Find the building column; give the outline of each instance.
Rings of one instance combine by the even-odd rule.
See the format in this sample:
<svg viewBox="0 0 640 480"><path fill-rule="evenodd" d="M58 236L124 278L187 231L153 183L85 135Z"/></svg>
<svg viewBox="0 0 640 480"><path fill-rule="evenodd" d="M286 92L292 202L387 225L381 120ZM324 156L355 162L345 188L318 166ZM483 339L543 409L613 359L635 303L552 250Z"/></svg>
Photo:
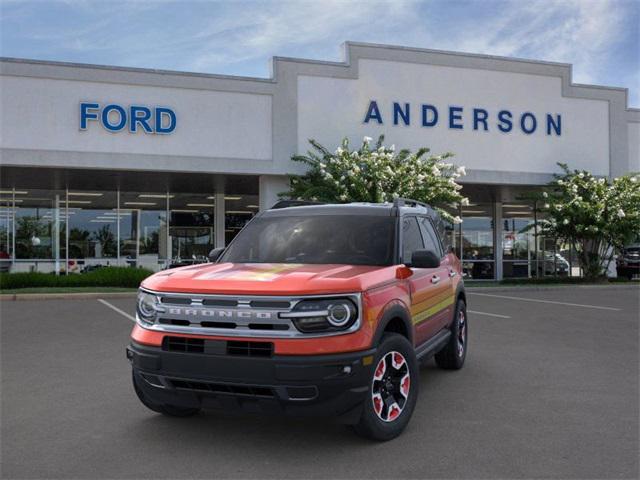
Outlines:
<svg viewBox="0 0 640 480"><path fill-rule="evenodd" d="M215 248L225 247L225 200L225 196L224 192L215 194L214 219L214 228L215 244Z"/></svg>
<svg viewBox="0 0 640 480"><path fill-rule="evenodd" d="M288 176L266 175L261 175L259 178L259 200L260 212L271 208L279 199L278 193L286 192L289 188L289 180Z"/></svg>
<svg viewBox="0 0 640 480"><path fill-rule="evenodd" d="M503 233L502 202L497 200L495 203L494 227L494 231L495 271L496 280L501 281L503 278L503 248L502 241Z"/></svg>

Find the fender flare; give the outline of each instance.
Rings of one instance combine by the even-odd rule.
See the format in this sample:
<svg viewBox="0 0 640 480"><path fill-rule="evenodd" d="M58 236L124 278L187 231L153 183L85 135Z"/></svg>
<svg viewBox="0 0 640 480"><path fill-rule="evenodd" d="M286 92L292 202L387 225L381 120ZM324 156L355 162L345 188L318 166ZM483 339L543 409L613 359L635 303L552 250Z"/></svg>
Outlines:
<svg viewBox="0 0 640 480"><path fill-rule="evenodd" d="M378 345L384 333L385 329L392 319L399 318L403 323L408 335L409 342L413 345L414 337L414 330L410 312L404 304L398 301L393 301L385 307L382 315L378 323L372 342L372 346Z"/></svg>

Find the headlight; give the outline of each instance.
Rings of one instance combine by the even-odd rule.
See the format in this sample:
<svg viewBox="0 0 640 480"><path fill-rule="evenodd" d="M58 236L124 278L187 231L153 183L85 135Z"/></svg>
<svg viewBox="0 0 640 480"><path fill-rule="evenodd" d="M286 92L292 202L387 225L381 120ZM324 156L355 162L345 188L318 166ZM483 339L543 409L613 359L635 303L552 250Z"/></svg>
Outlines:
<svg viewBox="0 0 640 480"><path fill-rule="evenodd" d="M335 298L331 299L304 300L295 305L291 312L281 313L279 317L286 318L290 318L298 330L305 333L326 332L345 330L352 326L358 318L358 313L356 305L350 300L345 298Z"/></svg>
<svg viewBox="0 0 640 480"><path fill-rule="evenodd" d="M142 323L149 325L154 323L157 312L158 297L150 293L140 290L137 299L137 316Z"/></svg>

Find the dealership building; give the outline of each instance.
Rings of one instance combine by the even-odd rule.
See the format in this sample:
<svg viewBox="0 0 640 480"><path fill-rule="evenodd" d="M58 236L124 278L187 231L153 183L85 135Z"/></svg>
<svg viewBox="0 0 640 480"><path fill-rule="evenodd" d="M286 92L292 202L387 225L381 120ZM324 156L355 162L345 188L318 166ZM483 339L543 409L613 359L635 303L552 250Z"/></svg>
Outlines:
<svg viewBox="0 0 640 480"><path fill-rule="evenodd" d="M290 161L293 154L307 152L310 137L333 150L345 136L358 146L364 136L385 135L385 143L411 149L427 146L434 153L454 152L454 163L466 166L467 175L460 180L471 205L452 208L464 221L449 230L449 241L464 260L465 271L470 278L493 279L578 272L572 266L572 252L524 227L538 220L530 193L551 180L559 161L606 178L640 170L640 110L629 108L625 88L574 84L570 64L346 42L343 62L333 62L273 57L271 78L254 78L1 58L0 193L0 260L5 271L75 272L108 265L137 266L156 270L202 258L210 249L226 245L256 212L270 208L287 187L288 174L304 173L304 165Z"/></svg>

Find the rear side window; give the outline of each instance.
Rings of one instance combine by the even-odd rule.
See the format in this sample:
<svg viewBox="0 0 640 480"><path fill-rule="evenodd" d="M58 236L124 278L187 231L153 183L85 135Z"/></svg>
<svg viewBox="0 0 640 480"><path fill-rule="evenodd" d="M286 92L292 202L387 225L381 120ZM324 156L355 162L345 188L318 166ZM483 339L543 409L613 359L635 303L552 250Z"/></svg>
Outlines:
<svg viewBox="0 0 640 480"><path fill-rule="evenodd" d="M402 244L403 250L402 261L406 264L411 262L413 252L424 248L423 240L420 231L416 217L404 217L402 224Z"/></svg>
<svg viewBox="0 0 640 480"><path fill-rule="evenodd" d="M420 217L419 221L425 245L425 249L433 251L437 255L441 258L443 257L443 252L441 244L435 231L434 230L432 225L428 218L424 217Z"/></svg>

